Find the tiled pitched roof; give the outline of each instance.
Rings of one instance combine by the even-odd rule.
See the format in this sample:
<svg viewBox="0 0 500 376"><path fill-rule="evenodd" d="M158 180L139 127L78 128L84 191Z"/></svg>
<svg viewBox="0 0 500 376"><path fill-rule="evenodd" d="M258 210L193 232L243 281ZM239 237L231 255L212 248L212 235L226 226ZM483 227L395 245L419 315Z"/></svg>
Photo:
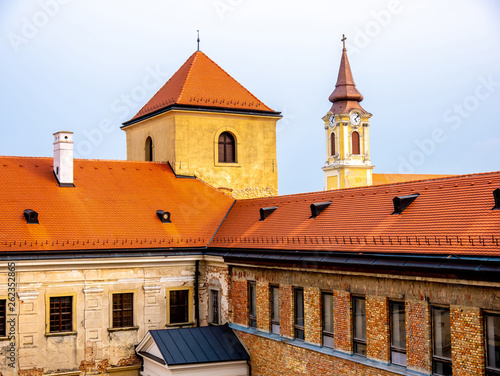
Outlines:
<svg viewBox="0 0 500 376"><path fill-rule="evenodd" d="M52 171L52 158L0 157L0 243L2 251L19 251L91 249L166 248L206 246L232 204L232 199L196 179L176 178L168 164L161 163L94 160L74 160L74 188L59 187ZM38 212L39 224L27 224L23 212L27 208ZM155 210L164 210L171 213L171 223L161 223Z"/></svg>
<svg viewBox="0 0 500 376"><path fill-rule="evenodd" d="M257 98L201 51L197 51L188 59L168 81L149 101L128 123L149 115L173 105L185 105L190 106L265 112L275 112Z"/></svg>
<svg viewBox="0 0 500 376"><path fill-rule="evenodd" d="M450 177L454 175L436 174L388 174L372 173L372 185L383 185L395 183L406 182L412 182L414 181L425 180L443 178Z"/></svg>
<svg viewBox="0 0 500 376"><path fill-rule="evenodd" d="M500 187L500 172L483 174L459 176L442 179L338 190L260 199L237 201L210 246L226 248L321 250L353 252L369 252L500 256L500 210L492 210L495 204L493 191ZM415 194L421 194L401 215L394 214L393 197ZM329 201L333 202L318 217L311 218L310 204ZM260 221L259 208L275 206L279 207L264 220Z"/></svg>

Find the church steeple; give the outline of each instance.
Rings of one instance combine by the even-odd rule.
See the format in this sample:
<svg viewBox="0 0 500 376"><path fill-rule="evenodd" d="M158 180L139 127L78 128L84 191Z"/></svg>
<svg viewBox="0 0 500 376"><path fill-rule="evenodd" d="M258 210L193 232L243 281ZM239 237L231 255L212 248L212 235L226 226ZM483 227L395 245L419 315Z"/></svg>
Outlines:
<svg viewBox="0 0 500 376"><path fill-rule="evenodd" d="M342 39L343 45L341 61L335 89L329 97L329 101L333 103L330 110L324 117L326 136L327 161L322 169L325 173L325 189L335 189L372 185L372 172L373 166L370 161L369 150L369 119L371 115L360 106L363 97L355 85L345 46L345 35Z"/></svg>

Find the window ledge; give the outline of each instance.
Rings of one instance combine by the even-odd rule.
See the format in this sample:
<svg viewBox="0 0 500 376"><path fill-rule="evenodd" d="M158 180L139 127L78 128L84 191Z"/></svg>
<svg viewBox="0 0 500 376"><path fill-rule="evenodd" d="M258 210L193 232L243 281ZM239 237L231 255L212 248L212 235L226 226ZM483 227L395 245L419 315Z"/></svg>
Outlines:
<svg viewBox="0 0 500 376"><path fill-rule="evenodd" d="M0 341L5 341L10 340L10 337L0 337Z"/></svg>
<svg viewBox="0 0 500 376"><path fill-rule="evenodd" d="M133 327L124 327L108 328L108 332L128 331L132 331L137 330L140 328L136 326Z"/></svg>
<svg viewBox="0 0 500 376"><path fill-rule="evenodd" d="M237 162L215 162L215 167L241 167L241 163Z"/></svg>
<svg viewBox="0 0 500 376"><path fill-rule="evenodd" d="M47 337L62 336L68 336L77 335L77 333L76 331L73 331L69 332L53 332L45 333L46 338Z"/></svg>
<svg viewBox="0 0 500 376"><path fill-rule="evenodd" d="M288 345L310 350L314 351L346 360L373 368L391 372L397 375L412 376L429 376L430 374L409 370L404 367L379 361L373 359L369 359L364 356L346 353L341 351L321 346L300 340L286 338L275 334L259 331L254 328L250 328L236 324L230 323L229 327L235 330L262 337L279 342L285 343Z"/></svg>
<svg viewBox="0 0 500 376"><path fill-rule="evenodd" d="M164 326L169 327L176 327L187 326L191 326L195 324L194 320L193 322L176 323L168 323Z"/></svg>

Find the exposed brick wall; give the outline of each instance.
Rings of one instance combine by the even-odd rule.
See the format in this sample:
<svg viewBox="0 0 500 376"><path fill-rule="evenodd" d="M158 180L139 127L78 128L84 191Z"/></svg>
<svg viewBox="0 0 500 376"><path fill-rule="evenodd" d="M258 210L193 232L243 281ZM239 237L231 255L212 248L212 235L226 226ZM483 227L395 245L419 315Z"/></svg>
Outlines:
<svg viewBox="0 0 500 376"><path fill-rule="evenodd" d="M353 362L311 350L301 348L277 341L238 331L235 331L239 337L244 343L249 351L251 360L252 371L251 376L275 376L279 375L294 376L302 376L306 375L317 376L337 375L350 376L394 376L397 374Z"/></svg>
<svg viewBox="0 0 500 376"><path fill-rule="evenodd" d="M426 373L431 373L431 340L430 311L428 303L424 301L406 301L405 309L406 309L407 363L408 369L414 370Z"/></svg>
<svg viewBox="0 0 500 376"><path fill-rule="evenodd" d="M304 288L304 312L305 324L305 341L313 343L320 345L322 344L322 326L321 303L321 290L318 288Z"/></svg>
<svg viewBox="0 0 500 376"><path fill-rule="evenodd" d="M280 334L285 337L293 338L294 334L294 327L293 304L293 287L288 285L279 285L280 317Z"/></svg>
<svg viewBox="0 0 500 376"><path fill-rule="evenodd" d="M484 338L482 334L483 322L480 308L471 307L451 306L450 309L451 335L452 339L452 363L454 376L463 376L474 375L481 376L485 374L484 369L485 364L484 349Z"/></svg>
<svg viewBox="0 0 500 376"><path fill-rule="evenodd" d="M339 350L352 353L352 318L351 299L351 295L349 292L336 290L334 292L334 337L335 347Z"/></svg>
<svg viewBox="0 0 500 376"><path fill-rule="evenodd" d="M257 328L261 330L269 332L270 330L270 302L269 283L259 281L256 285L257 290L256 294L257 304Z"/></svg>
<svg viewBox="0 0 500 376"><path fill-rule="evenodd" d="M366 299L367 340L367 357L385 362L390 362L389 326L389 312L388 301L385 297L369 296Z"/></svg>
<svg viewBox="0 0 500 376"><path fill-rule="evenodd" d="M240 280L234 281L233 279L231 288L232 308L233 318L232 322L247 326L248 326L248 282L245 280Z"/></svg>

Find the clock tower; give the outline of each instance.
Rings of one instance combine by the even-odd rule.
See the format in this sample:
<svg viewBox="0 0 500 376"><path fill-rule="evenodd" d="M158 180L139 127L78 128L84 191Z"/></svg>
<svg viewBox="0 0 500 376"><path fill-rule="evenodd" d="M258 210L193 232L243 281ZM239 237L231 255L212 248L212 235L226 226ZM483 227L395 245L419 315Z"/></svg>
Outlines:
<svg viewBox="0 0 500 376"><path fill-rule="evenodd" d="M372 185L372 172L373 166L370 161L369 136L369 120L372 115L363 109L360 103L364 98L356 88L350 67L345 46L345 37L342 38L344 44L338 77L333 93L329 97L332 107L323 118L325 126L327 159L323 168L325 175L325 189L328 190Z"/></svg>

